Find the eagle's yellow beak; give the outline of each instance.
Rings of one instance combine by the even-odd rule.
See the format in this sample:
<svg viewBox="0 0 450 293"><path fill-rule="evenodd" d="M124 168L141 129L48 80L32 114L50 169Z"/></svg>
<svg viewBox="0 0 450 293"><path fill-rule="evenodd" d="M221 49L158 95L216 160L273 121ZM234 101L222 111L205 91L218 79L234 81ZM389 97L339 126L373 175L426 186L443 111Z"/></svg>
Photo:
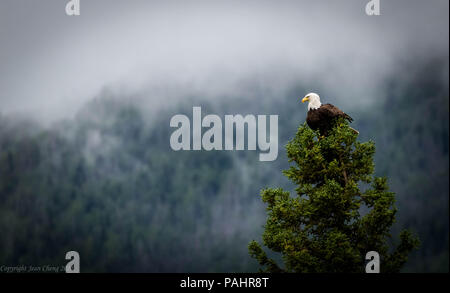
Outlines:
<svg viewBox="0 0 450 293"><path fill-rule="evenodd" d="M302 100L302 104L303 103L307 101L309 101L309 96L305 96Z"/></svg>

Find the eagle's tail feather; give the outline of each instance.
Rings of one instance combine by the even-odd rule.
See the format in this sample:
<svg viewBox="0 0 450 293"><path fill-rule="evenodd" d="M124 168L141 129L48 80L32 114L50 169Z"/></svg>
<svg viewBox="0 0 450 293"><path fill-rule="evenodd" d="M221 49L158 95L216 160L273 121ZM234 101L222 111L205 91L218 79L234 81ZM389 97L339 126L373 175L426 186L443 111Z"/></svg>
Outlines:
<svg viewBox="0 0 450 293"><path fill-rule="evenodd" d="M350 128L354 133L359 134L359 133L360 132L355 129L351 127Z"/></svg>
<svg viewBox="0 0 450 293"><path fill-rule="evenodd" d="M346 119L350 122L353 122L353 118L347 114L344 113L345 116L343 117Z"/></svg>

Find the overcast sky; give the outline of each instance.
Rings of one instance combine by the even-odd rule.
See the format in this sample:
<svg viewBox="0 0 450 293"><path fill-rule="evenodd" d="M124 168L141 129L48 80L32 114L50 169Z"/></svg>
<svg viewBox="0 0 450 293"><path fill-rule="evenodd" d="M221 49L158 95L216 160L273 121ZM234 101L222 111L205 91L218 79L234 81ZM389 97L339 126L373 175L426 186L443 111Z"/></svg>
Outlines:
<svg viewBox="0 0 450 293"><path fill-rule="evenodd" d="M257 75L279 87L294 82L306 83L311 79L318 80L341 96L365 96L369 99L373 98L373 90L381 79L394 69L396 62L402 58L425 58L442 55L448 57L449 0L414 1L410 0L381 0L381 16L366 16L365 11L366 0L332 1L235 1L225 0L217 1L81 0L81 15L69 17L65 13L66 0L0 0L0 114L26 113L47 120L71 117L81 105L105 88L128 92L161 87L194 89L210 94L226 94L240 81ZM157 94L148 99L168 99Z"/></svg>

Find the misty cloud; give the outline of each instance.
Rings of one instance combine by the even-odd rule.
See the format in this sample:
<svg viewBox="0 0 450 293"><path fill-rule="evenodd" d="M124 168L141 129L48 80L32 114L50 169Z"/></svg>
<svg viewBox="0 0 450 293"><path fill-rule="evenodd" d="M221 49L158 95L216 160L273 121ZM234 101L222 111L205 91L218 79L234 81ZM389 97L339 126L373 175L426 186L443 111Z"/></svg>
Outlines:
<svg viewBox="0 0 450 293"><path fill-rule="evenodd" d="M81 1L81 17L67 17L64 11L65 1L48 0L42 1L7 0L0 3L0 113L25 113L46 121L73 116L80 106L106 88L118 95L140 95L153 107L183 98L186 93L195 93L204 97L229 96L252 98L243 82L250 81L258 84L268 92L276 93L296 84L321 90L321 96L332 96L345 102L370 103L379 96L378 86L385 76L395 70L398 63L405 59L419 60L430 56L444 55L448 63L448 1L402 1L381 1L381 17L366 17L364 10L366 1L245 1Z"/></svg>

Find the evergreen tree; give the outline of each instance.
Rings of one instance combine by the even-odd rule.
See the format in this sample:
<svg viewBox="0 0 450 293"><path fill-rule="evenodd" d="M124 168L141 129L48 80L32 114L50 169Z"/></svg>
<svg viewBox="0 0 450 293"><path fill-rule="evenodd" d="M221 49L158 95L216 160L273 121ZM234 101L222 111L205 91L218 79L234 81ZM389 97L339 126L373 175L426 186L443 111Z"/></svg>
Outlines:
<svg viewBox="0 0 450 293"><path fill-rule="evenodd" d="M286 145L288 160L297 164L282 172L297 185L295 197L291 197L290 193L280 188L261 190L262 201L267 204L268 217L263 236L263 243L270 249L281 254L285 266L280 267L275 260L269 258L258 243L252 240L249 245L250 255L258 260L264 271L271 272L365 272L365 254L370 251L377 251L380 256L380 272L398 272L406 261L410 251L419 245L418 239L405 229L400 235L400 242L396 248L389 249L390 229L395 220L394 193L389 192L386 178L373 177L374 167L373 158L376 148L372 141L362 143L357 141L357 135L344 120L339 120L329 135L319 139L319 133L312 130L305 124L300 126L295 137Z"/></svg>

